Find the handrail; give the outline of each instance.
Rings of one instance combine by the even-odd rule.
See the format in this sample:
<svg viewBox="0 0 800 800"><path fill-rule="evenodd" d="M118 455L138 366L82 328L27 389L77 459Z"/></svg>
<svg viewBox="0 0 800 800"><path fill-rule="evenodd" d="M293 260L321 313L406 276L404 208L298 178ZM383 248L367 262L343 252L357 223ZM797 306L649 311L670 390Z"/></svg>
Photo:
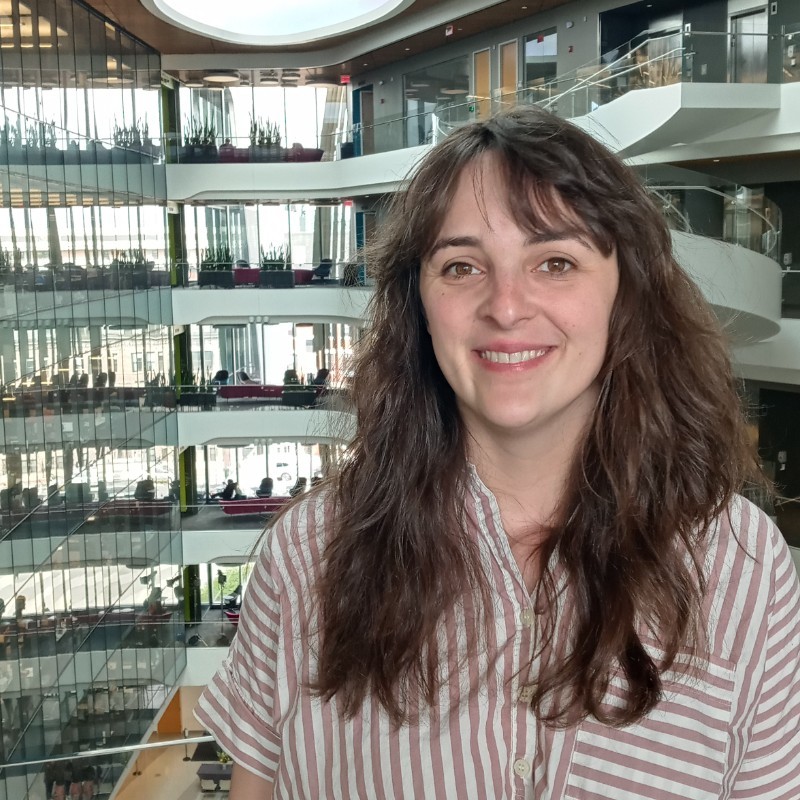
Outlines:
<svg viewBox="0 0 800 800"><path fill-rule="evenodd" d="M77 752L61 756L51 756L41 759L9 762L0 766L0 774L3 769L33 766L42 766L54 762L62 762L108 755L137 752L180 745L196 744L215 741L214 737L210 735L189 738L185 737L156 742L150 742L106 748L99 748Z"/></svg>
<svg viewBox="0 0 800 800"><path fill-rule="evenodd" d="M665 191L703 191L722 198L727 202L731 202L738 207L752 214L762 222L767 231L775 235L768 248L761 253L766 256L776 258L772 254L777 246L779 237L782 232L771 220L752 206L743 202L733 195L711 187L692 185L648 185L647 190L659 193ZM691 222L687 231L691 233Z"/></svg>

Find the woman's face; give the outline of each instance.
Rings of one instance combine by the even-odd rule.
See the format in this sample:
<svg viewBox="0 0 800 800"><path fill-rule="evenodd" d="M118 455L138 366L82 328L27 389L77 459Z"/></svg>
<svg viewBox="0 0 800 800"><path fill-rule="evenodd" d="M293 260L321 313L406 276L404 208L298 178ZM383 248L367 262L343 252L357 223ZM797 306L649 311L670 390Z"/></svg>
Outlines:
<svg viewBox="0 0 800 800"><path fill-rule="evenodd" d="M618 288L619 275L616 254L603 255L566 208L562 219L547 219L551 233L534 236L519 227L506 210L505 187L491 157L484 157L462 173L455 194L433 248L421 265L420 290L428 327L438 364L453 390L466 428L478 441L505 436L524 437L533 445L543 430L574 442L584 430L597 397L597 378L606 354L610 316ZM480 202L475 193L475 170L483 193Z"/></svg>

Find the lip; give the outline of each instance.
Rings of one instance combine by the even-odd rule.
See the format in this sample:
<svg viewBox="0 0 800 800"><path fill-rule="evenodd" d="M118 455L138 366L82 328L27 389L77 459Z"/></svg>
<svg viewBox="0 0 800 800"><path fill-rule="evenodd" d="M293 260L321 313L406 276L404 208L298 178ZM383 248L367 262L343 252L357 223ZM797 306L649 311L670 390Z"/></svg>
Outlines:
<svg viewBox="0 0 800 800"><path fill-rule="evenodd" d="M536 368L546 360L555 347L551 345L541 345L498 343L476 349L472 351L482 367L493 372L515 372L524 371ZM491 360L483 355L487 352L512 355L522 353L533 354L540 353L522 361L510 362Z"/></svg>

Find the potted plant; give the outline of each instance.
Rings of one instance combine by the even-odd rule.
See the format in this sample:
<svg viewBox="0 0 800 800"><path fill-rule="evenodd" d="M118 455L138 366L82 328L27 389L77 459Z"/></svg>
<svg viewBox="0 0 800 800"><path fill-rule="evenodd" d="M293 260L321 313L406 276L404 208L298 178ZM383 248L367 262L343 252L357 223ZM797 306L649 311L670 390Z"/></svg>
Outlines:
<svg viewBox="0 0 800 800"><path fill-rule="evenodd" d="M204 250L198 277L198 283L199 287L208 286L215 286L219 288L234 288L233 259L230 248L226 245Z"/></svg>
<svg viewBox="0 0 800 800"><path fill-rule="evenodd" d="M185 163L209 163L217 161L218 151L216 143L217 135L214 123L209 120L200 121L194 119L190 121L188 119L184 121L185 142L180 154L180 162Z"/></svg>
<svg viewBox="0 0 800 800"><path fill-rule="evenodd" d="M0 163L17 164L22 164L26 162L26 154L22 144L22 132L21 121L18 116L16 125L11 124L6 117L3 125L0 129Z"/></svg>
<svg viewBox="0 0 800 800"><path fill-rule="evenodd" d="M150 284L149 277L150 273L154 267L154 262L146 260L144 252L140 249L131 251L130 258L132 265L132 289L148 289Z"/></svg>
<svg viewBox="0 0 800 800"><path fill-rule="evenodd" d="M215 163L218 159L218 150L216 142L216 130L214 124L210 122L206 122L201 128L200 141L200 157L198 158L197 150L195 150L195 159L205 163Z"/></svg>
<svg viewBox="0 0 800 800"><path fill-rule="evenodd" d="M0 251L0 286L7 286L12 275L12 270L11 257L8 250L4 249Z"/></svg>
<svg viewBox="0 0 800 800"><path fill-rule="evenodd" d="M251 156L250 160L258 162L275 162L284 160L281 146L282 136L278 124L269 121L251 117L250 134Z"/></svg>
<svg viewBox="0 0 800 800"><path fill-rule="evenodd" d="M63 151L57 147L57 141L56 126L54 121L40 123L40 140L44 156L44 163L51 165L60 165L64 163L63 155Z"/></svg>
<svg viewBox="0 0 800 800"><path fill-rule="evenodd" d="M261 256L261 269L259 277L259 286L267 288L294 288L294 272L291 266L291 253L290 246L278 246L272 246L266 251L262 249Z"/></svg>

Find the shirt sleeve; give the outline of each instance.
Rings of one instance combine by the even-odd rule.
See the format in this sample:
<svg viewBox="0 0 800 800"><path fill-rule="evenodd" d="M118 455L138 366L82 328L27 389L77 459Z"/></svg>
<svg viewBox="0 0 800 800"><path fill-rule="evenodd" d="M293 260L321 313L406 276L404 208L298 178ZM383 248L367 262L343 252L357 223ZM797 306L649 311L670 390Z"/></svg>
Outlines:
<svg viewBox="0 0 800 800"><path fill-rule="evenodd" d="M281 755L281 742L274 725L277 695L276 677L283 643L281 601L281 580L273 558L269 555L274 531L270 531L259 554L243 600L238 630L225 662L201 695L194 712L197 719L236 763L274 783Z"/></svg>
<svg viewBox="0 0 800 800"><path fill-rule="evenodd" d="M775 558L772 574L773 590L768 612L763 674L760 678L755 713L748 747L731 795L735 800L797 800L800 796L800 589L797 572L788 547L780 533L771 525Z"/></svg>

